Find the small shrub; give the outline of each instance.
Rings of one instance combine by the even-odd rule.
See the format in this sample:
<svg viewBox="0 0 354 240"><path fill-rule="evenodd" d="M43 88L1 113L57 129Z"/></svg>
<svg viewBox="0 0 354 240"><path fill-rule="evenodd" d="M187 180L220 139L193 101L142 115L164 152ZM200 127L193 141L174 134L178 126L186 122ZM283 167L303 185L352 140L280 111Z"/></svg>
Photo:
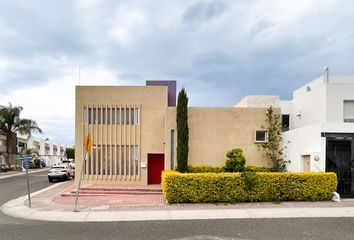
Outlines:
<svg viewBox="0 0 354 240"><path fill-rule="evenodd" d="M241 172L245 170L245 164L246 160L243 154L243 150L239 148L235 148L228 152L227 151L226 157L227 155L228 160L226 160L225 171L230 172Z"/></svg>

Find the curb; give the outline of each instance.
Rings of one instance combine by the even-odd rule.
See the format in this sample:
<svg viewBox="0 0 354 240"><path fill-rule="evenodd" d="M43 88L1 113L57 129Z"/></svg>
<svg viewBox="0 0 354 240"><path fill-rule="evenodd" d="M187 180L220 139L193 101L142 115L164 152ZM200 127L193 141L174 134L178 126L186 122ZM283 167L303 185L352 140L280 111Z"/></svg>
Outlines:
<svg viewBox="0 0 354 240"><path fill-rule="evenodd" d="M137 210L127 211L86 211L72 212L56 210L47 211L38 209L29 208L23 203L27 200L27 196L23 196L9 201L0 207L0 210L5 214L13 217L26 219L47 221L70 222L100 222L123 221L145 221L168 220L194 220L217 219L250 219L283 218L321 218L344 217L354 217L354 207L337 207L293 208L255 208L233 209L175 210L153 210L141 211ZM59 186L64 183L56 184L32 193L32 197Z"/></svg>

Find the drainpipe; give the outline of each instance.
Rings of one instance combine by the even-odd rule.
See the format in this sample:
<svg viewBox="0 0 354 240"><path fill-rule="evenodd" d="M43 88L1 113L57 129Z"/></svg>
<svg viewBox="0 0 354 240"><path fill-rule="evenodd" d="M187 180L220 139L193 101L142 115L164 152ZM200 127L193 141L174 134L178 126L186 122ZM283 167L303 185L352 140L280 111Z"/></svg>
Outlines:
<svg viewBox="0 0 354 240"><path fill-rule="evenodd" d="M329 82L329 68L330 67L326 66L323 68L324 74L325 79L326 77L325 83L328 84Z"/></svg>

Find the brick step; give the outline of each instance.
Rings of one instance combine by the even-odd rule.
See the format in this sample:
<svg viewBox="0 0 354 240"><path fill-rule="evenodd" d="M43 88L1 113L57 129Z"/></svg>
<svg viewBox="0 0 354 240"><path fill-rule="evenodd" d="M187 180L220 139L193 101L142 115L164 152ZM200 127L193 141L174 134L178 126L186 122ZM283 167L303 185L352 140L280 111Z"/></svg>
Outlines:
<svg viewBox="0 0 354 240"><path fill-rule="evenodd" d="M113 192L130 192L128 191L136 192L151 192L162 193L162 191L161 189L143 188L125 188L115 187L111 188L97 187L83 187L79 189L82 191L96 191Z"/></svg>
<svg viewBox="0 0 354 240"><path fill-rule="evenodd" d="M116 192L98 191L80 191L79 196L100 196L125 195L160 195L163 193L151 192L144 192L122 191ZM70 192L61 194L62 197L72 197L76 196L76 191L72 191Z"/></svg>
<svg viewBox="0 0 354 240"><path fill-rule="evenodd" d="M127 195L127 194L134 195L159 195L163 193L161 192L154 192L136 191L92 191L80 190L80 193L91 194L98 194L115 195L120 195L118 194ZM76 191L71 191L70 193L76 194Z"/></svg>

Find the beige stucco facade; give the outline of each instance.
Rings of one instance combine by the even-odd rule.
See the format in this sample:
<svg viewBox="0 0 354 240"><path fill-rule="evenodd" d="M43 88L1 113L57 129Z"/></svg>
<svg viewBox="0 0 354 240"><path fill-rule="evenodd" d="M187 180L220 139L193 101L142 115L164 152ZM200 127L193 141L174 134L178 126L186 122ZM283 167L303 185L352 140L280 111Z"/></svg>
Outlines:
<svg viewBox="0 0 354 240"><path fill-rule="evenodd" d="M146 162L148 153L164 153L165 115L165 110L167 106L167 87L162 86L144 87L91 86L76 86L76 146L75 157L77 160L77 169L81 169L83 154L83 144L84 137L90 134L93 141L93 147L90 157L100 155L95 159L104 158L109 159L107 165L114 165L106 175L104 172L99 171L100 166L100 162L95 161L92 168L97 167L96 171L90 171L90 164L86 164L86 173L84 179L85 182L117 182L133 184L147 184ZM89 108L95 109L98 118L98 109L101 108L100 114L103 118L105 108L125 110L126 109L136 109L133 114L137 120L136 124L99 124L98 122L89 124L84 124L85 120L84 111ZM106 149L110 146L117 146L105 152L101 151L96 153L94 151L99 145ZM139 170L136 174L128 174L132 167ZM122 165L129 165L129 162L131 166L121 172ZM131 159L132 155L135 160L132 164L127 158ZM119 166L119 162L124 162L118 170L115 165ZM121 154L123 148L128 148L129 150ZM135 148L133 153L130 148ZM106 111L107 118L108 120L108 111Z"/></svg>
<svg viewBox="0 0 354 240"><path fill-rule="evenodd" d="M84 151L83 146L84 139L89 133L93 141L93 146L86 161L83 182L88 183L147 184L152 174L160 174L151 170L152 163L150 157L156 153L163 157L163 169L173 169L177 160L176 152L177 142L176 119L176 107L168 107L168 86L162 86L76 86L76 153L77 170L81 169ZM260 130L265 123L266 108L200 108L188 107L189 136L189 164L196 165L224 166L226 158L225 153L233 148L242 148L246 158L246 164L271 166L265 159L259 145L255 140L255 131Z"/></svg>
<svg viewBox="0 0 354 240"><path fill-rule="evenodd" d="M271 166L271 163L266 161L260 148L260 143L255 143L255 130L261 130L265 123L266 108L206 108L188 107L188 114L189 136L189 154L188 163L192 165L202 165L221 166L225 165L226 159L226 152L234 148L241 148L244 152L247 165L254 165ZM166 139L170 139L171 129L176 129L176 108L168 108L166 112ZM171 141L167 141L166 152L166 162L171 169ZM176 159L174 159L173 163L176 163Z"/></svg>

